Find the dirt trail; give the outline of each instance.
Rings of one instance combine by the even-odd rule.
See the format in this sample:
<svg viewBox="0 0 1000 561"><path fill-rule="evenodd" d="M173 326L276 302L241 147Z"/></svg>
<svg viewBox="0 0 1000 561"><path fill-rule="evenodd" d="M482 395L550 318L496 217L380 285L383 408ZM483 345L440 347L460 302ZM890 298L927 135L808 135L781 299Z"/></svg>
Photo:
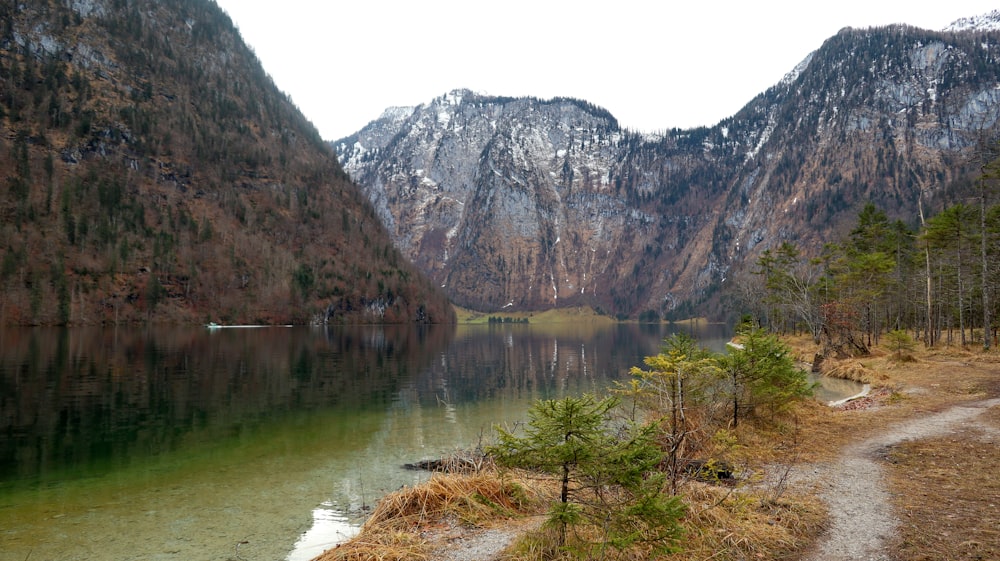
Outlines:
<svg viewBox="0 0 1000 561"><path fill-rule="evenodd" d="M880 459L887 452L887 448L905 441L937 437L972 423L989 408L1000 407L1000 399L988 399L950 407L942 412L921 416L891 426L874 436L844 448L836 461L798 466L788 474L790 484L814 487L829 508L830 527L813 552L803 557L804 561L890 561L894 558L886 550L898 526ZM529 526L536 528L542 518L536 518L525 524L487 530L458 529L441 537L429 558L438 561L479 561L496 559L500 551ZM988 433L997 430L984 424L981 428Z"/></svg>
<svg viewBox="0 0 1000 561"><path fill-rule="evenodd" d="M877 460L887 447L909 440L936 437L950 432L961 424L972 422L988 408L1000 406L1000 399L990 399L952 407L942 412L912 419L894 426L864 441L846 448L837 461L797 470L792 476L794 482L816 484L820 495L830 509L831 526L813 554L805 558L809 561L887 561L893 559L886 550L888 542L895 532L898 523L894 516L882 469Z"/></svg>
<svg viewBox="0 0 1000 561"><path fill-rule="evenodd" d="M502 551L507 547L519 536L530 530L537 529L542 523L545 517L535 516L511 522L503 527L490 529L471 529L458 526L434 539L435 545L427 558L436 561L493 561L497 559Z"/></svg>

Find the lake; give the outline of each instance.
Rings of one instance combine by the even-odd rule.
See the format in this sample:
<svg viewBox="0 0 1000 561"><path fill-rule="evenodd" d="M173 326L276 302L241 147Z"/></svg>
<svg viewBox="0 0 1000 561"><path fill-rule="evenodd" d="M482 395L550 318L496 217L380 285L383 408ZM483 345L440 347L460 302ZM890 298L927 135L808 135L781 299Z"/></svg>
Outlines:
<svg viewBox="0 0 1000 561"><path fill-rule="evenodd" d="M385 493L420 482L427 474L402 469L404 463L440 457L459 448L471 448L490 437L493 424L522 422L534 400L601 392L660 348L669 326L622 324L600 327L583 324L329 328L285 327L230 329L144 327L56 329L0 329L0 561L59 560L308 559L350 534L363 513ZM703 345L720 351L729 334L723 326L709 326L695 334Z"/></svg>

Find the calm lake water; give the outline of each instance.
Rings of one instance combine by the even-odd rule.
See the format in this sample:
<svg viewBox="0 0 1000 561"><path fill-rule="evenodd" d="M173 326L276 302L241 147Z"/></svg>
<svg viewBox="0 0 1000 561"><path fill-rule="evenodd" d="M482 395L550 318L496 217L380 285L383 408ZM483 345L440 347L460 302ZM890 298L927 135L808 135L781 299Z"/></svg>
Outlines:
<svg viewBox="0 0 1000 561"><path fill-rule="evenodd" d="M353 522L383 494L426 478L426 474L404 470L402 464L441 456L458 448L470 448L489 436L493 424L522 421L534 400L602 391L659 349L669 327L628 324L599 327L575 325L551 325L224 329L186 328L28 329L0 330L0 561L51 560L309 559L353 531ZM720 350L729 334L720 327L702 329L696 335L704 346Z"/></svg>

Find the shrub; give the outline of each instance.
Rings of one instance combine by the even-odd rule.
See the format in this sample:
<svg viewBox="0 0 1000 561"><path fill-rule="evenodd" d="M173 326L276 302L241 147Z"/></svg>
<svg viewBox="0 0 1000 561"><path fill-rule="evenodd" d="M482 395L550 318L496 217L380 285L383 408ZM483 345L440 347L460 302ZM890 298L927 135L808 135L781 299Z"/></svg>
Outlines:
<svg viewBox="0 0 1000 561"><path fill-rule="evenodd" d="M597 399L589 395L537 402L529 412L530 420L523 437L497 427L499 443L488 450L502 466L534 469L560 477L560 498L549 510L548 526L555 529L559 546L583 556L593 549L609 545L620 550L640 543L649 545L657 552L669 551L675 546L681 531L679 520L686 508L678 497L663 494L664 475L657 470L663 455L656 442L656 426L629 424L617 427L612 426L610 413L619 402L614 398ZM567 543L567 529L582 526L598 531L599 537L590 541L583 538L584 532L577 532L574 543Z"/></svg>

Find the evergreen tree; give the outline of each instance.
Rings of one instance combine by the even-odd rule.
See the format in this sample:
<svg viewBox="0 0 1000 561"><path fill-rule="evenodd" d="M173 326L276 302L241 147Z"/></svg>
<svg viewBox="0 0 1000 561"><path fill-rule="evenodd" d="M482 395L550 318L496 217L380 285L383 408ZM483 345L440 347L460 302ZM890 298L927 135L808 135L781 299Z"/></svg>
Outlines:
<svg viewBox="0 0 1000 561"><path fill-rule="evenodd" d="M895 251L894 231L885 212L869 202L859 214L857 225L850 233L844 248L844 254L836 284L841 287L842 299L856 310L862 332L868 336L867 346L876 345L886 317L884 296L891 286L896 263L892 256Z"/></svg>
<svg viewBox="0 0 1000 561"><path fill-rule="evenodd" d="M804 326L818 344L822 330L821 298L818 290L822 285L822 259L806 259L794 244L785 241L777 250L765 250L758 260L756 273L763 276L767 295L766 300L771 306L769 325L773 330L786 331L791 321L793 327Z"/></svg>
<svg viewBox="0 0 1000 561"><path fill-rule="evenodd" d="M619 388L619 393L633 397L660 420L662 436L666 449L666 465L672 492L676 494L689 436L696 428L688 419L688 413L707 404L710 394L718 379L718 371L713 353L699 346L693 338L683 334L675 334L665 340L665 345L658 355L647 357L643 361L650 370L645 370L635 367L631 369L632 380L629 385Z"/></svg>
<svg viewBox="0 0 1000 561"><path fill-rule="evenodd" d="M749 417L762 407L773 413L782 411L795 401L812 395L812 389L805 372L796 367L789 348L775 336L753 325L743 324L737 335L739 344L718 358L718 364L728 383L728 395L732 408L731 422L733 427L737 426L741 418Z"/></svg>
<svg viewBox="0 0 1000 561"><path fill-rule="evenodd" d="M655 425L630 425L614 430L610 422L610 413L619 402L614 398L597 399L589 395L536 402L529 412L530 420L523 437L497 427L499 443L488 450L501 465L539 470L560 477L560 499L550 507L548 525L558 531L559 545L585 553L594 546L605 544L622 549L640 542L650 544L658 552L670 551L680 536L679 520L685 508L679 497L662 495L663 475L656 470L663 456L655 441ZM605 532L600 543L567 543L568 528L586 524Z"/></svg>
<svg viewBox="0 0 1000 561"><path fill-rule="evenodd" d="M956 304L946 309L939 306L938 313L952 320L957 315L960 343L966 345L967 341L965 329L968 324L966 307L969 297L972 273L970 269L972 262L970 254L978 241L975 226L977 222L977 213L975 209L965 204L958 204L950 207L928 220L923 235L930 247L932 257L936 258L937 282L939 297L944 294L953 294L955 298L948 300Z"/></svg>
<svg viewBox="0 0 1000 561"><path fill-rule="evenodd" d="M990 298L990 294L993 288L988 281L990 277L990 259L991 233L987 226L988 201L1000 178L1000 158L995 157L1000 147L1000 142L992 146L991 155L981 168L981 173L977 183L979 189L980 207L980 240L981 274L982 284L981 288L983 319L983 345L986 350L990 350L992 339L992 317L991 302L996 301Z"/></svg>

